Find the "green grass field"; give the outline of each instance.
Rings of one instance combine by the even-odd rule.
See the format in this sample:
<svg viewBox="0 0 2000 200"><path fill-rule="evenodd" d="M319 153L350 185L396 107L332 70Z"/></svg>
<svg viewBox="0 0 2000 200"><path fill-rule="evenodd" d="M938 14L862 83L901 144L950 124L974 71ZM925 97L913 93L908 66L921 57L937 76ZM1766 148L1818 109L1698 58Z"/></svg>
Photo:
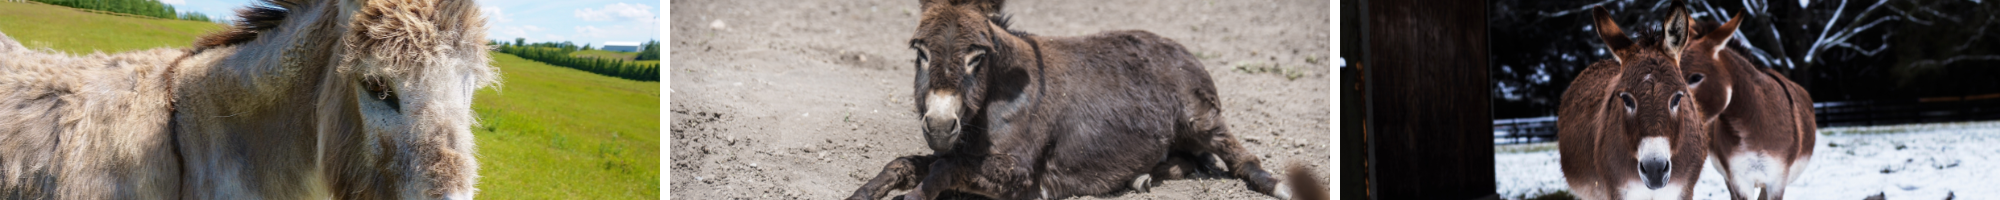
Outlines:
<svg viewBox="0 0 2000 200"><path fill-rule="evenodd" d="M603 58L618 59L630 62L635 61L635 59L638 54L637 52L622 52L599 50L584 50L570 53L569 55L575 57L590 57ZM659 60L649 60L645 61L636 61L637 63L650 64L658 64Z"/></svg>
<svg viewBox="0 0 2000 200"><path fill-rule="evenodd" d="M479 91L473 106L483 124L474 128L481 168L477 197L484 199L656 199L659 195L659 82L641 82L608 77L527 60L507 54L493 53L494 65L502 74L502 86ZM64 7L30 3L0 3L0 31L31 47L45 47L76 54L100 51L111 53L159 47L188 47L197 36L223 28L221 24L188 21L136 18L89 13Z"/></svg>
<svg viewBox="0 0 2000 200"><path fill-rule="evenodd" d="M18 40L29 48L50 48L74 54L86 54L96 51L109 53L160 47L189 47L196 37L223 29L222 24L192 21L129 17L91 13L80 9L36 3L9 3L0 3L0 32Z"/></svg>
<svg viewBox="0 0 2000 200"><path fill-rule="evenodd" d="M483 125L475 128L482 163L479 198L559 199L657 199L659 184L659 82L643 82L608 77L577 70L547 65L506 54L494 53L495 64L501 71L503 84L499 90L483 90L475 98L474 109L481 117Z"/></svg>

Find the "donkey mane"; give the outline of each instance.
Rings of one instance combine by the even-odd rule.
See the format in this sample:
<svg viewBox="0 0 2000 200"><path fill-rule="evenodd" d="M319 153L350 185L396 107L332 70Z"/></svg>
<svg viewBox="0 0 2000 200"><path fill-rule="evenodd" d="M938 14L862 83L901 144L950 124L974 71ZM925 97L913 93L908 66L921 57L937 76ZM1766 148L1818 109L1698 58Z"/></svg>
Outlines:
<svg viewBox="0 0 2000 200"><path fill-rule="evenodd" d="M1019 30L1013 29L1011 26L1011 22L1012 15L1004 12L1000 12L988 16L988 20L1003 29L1010 34L1018 37L1022 37L1031 35L1032 34Z"/></svg>
<svg viewBox="0 0 2000 200"><path fill-rule="evenodd" d="M240 44L255 39L261 32L276 28L290 14L288 10L304 3L296 0L260 0L244 8L237 10L237 16L242 19L226 30L203 36L197 39L191 52L198 53L216 47Z"/></svg>

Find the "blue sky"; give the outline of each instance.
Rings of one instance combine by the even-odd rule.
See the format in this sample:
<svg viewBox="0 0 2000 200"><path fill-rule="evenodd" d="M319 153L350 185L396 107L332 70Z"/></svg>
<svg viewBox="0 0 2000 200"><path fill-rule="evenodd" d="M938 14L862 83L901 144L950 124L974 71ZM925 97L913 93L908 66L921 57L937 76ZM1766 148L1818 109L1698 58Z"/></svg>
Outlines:
<svg viewBox="0 0 2000 200"><path fill-rule="evenodd" d="M606 42L641 42L658 39L663 10L658 0L477 0L488 20L488 39L512 41L516 38L525 38L528 42L565 41L600 46ZM183 12L196 11L218 18L232 17L233 10L249 4L255 0L159 0L164 3L172 5Z"/></svg>

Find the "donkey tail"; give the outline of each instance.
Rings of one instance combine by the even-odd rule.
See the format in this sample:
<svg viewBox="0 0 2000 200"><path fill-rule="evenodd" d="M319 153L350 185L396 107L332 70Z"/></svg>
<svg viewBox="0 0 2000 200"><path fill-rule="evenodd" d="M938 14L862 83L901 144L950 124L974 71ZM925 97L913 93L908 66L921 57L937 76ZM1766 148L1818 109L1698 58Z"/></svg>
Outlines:
<svg viewBox="0 0 2000 200"><path fill-rule="evenodd" d="M1281 199L1304 200L1322 200L1329 199L1329 191L1323 180L1319 179L1313 171L1301 162L1294 162L1285 168L1285 178L1274 193L1274 195Z"/></svg>

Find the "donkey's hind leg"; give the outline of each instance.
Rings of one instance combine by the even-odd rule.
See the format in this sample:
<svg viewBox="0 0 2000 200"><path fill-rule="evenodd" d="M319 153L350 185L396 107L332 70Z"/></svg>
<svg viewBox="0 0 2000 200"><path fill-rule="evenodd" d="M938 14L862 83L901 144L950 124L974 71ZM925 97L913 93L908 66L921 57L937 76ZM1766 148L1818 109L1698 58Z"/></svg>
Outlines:
<svg viewBox="0 0 2000 200"><path fill-rule="evenodd" d="M1261 167L1259 159L1251 152L1242 147L1238 139L1226 129L1219 119L1219 115L1211 113L1203 120L1196 120L1193 124L1195 128L1194 133L1182 135L1177 147L1193 147L1195 152L1206 152L1214 154L1225 164L1233 177L1244 180L1249 189L1261 193L1278 197L1282 199L1289 198L1289 192L1279 188L1280 180L1276 179L1265 169Z"/></svg>
<svg viewBox="0 0 2000 200"><path fill-rule="evenodd" d="M930 165L936 160L936 155L921 155L900 157L886 165L882 171L850 196L847 200L880 200L894 190L904 190L914 188L922 177L926 176Z"/></svg>

